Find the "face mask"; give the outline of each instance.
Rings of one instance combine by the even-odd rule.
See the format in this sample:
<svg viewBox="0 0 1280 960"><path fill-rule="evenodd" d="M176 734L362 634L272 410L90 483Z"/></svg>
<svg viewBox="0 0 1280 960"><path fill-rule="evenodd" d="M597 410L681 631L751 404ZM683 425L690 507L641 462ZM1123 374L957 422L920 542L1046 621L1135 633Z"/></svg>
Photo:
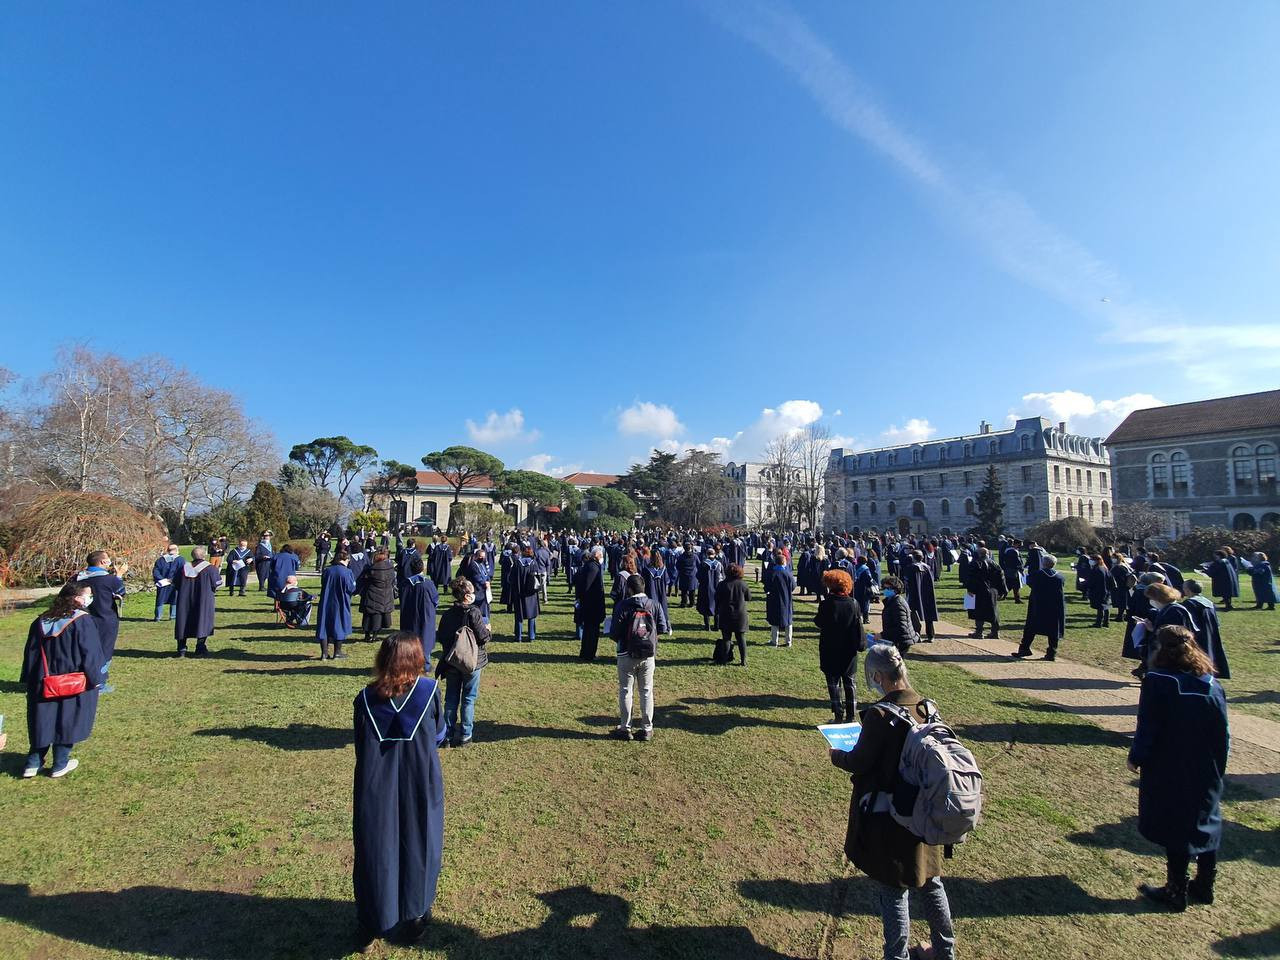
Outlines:
<svg viewBox="0 0 1280 960"><path fill-rule="evenodd" d="M885 691L881 684L874 679L874 675L868 673L866 676L867 685L870 690L879 697L885 696Z"/></svg>
<svg viewBox="0 0 1280 960"><path fill-rule="evenodd" d="M82 608L88 608L93 602L93 595L91 594L85 594L77 598L77 601Z"/></svg>
<svg viewBox="0 0 1280 960"><path fill-rule="evenodd" d="M896 591L891 588L887 588L883 591L885 598L891 598L896 595Z"/></svg>
<svg viewBox="0 0 1280 960"><path fill-rule="evenodd" d="M1154 611L1158 611L1164 608L1165 604L1157 601L1150 601L1150 605Z"/></svg>

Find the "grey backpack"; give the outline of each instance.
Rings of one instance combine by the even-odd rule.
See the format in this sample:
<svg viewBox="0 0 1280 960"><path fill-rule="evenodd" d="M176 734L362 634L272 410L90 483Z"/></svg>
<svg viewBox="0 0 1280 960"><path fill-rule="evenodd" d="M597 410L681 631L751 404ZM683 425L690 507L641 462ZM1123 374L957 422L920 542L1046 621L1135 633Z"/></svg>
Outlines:
<svg viewBox="0 0 1280 960"><path fill-rule="evenodd" d="M982 803L982 777L973 754L961 744L953 730L942 722L934 704L925 700L928 721L918 724L910 711L896 704L881 702L875 705L911 725L899 761L897 784L892 794L882 794L876 798L876 810L890 813L895 821L927 844L945 846L962 843L979 822Z"/></svg>

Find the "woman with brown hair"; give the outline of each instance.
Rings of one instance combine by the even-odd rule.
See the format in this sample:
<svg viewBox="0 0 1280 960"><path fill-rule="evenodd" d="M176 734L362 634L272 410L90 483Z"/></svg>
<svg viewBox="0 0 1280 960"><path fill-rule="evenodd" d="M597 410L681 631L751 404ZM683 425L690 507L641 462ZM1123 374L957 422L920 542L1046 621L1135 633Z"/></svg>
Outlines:
<svg viewBox="0 0 1280 960"><path fill-rule="evenodd" d="M1229 749L1229 733L1225 693L1213 675L1212 663L1196 642L1194 632L1182 626L1160 627L1151 645L1149 668L1142 684L1135 737L1128 759L1128 769L1139 775L1138 828L1143 837L1166 849L1166 885L1140 884L1141 895L1171 910L1182 912L1189 899L1211 905L1222 826L1220 804ZM1187 874L1191 857L1197 858L1196 878L1189 884Z"/></svg>
<svg viewBox="0 0 1280 960"><path fill-rule="evenodd" d="M365 642L372 641L382 631L391 628L395 604L396 572L386 549L379 549L373 555L372 563L361 572L357 582L357 590L360 595L360 610L362 614L362 628Z"/></svg>
<svg viewBox="0 0 1280 960"><path fill-rule="evenodd" d="M862 618L858 605L851 596L853 585L851 576L842 569L831 569L822 574L822 582L825 594L819 605L814 621L819 630L819 665L826 679L835 724L856 721L857 698L855 678L858 652L865 646Z"/></svg>
<svg viewBox="0 0 1280 960"><path fill-rule="evenodd" d="M444 791L437 749L445 734L438 684L426 675L421 641L413 634L399 631L383 640L376 656L373 681L354 700L355 759L353 828L354 856L353 879L361 946L367 950L377 939L394 936L413 941L422 935L435 897L442 857Z"/></svg>
<svg viewBox="0 0 1280 960"><path fill-rule="evenodd" d="M729 665L733 660L732 651L735 641L740 654L739 666L746 667L746 645L745 636L748 629L748 604L751 598L749 587L743 578L744 572L742 566L730 563L726 572L726 578L715 587L713 611L718 620L721 636L713 651L713 662L722 665Z"/></svg>

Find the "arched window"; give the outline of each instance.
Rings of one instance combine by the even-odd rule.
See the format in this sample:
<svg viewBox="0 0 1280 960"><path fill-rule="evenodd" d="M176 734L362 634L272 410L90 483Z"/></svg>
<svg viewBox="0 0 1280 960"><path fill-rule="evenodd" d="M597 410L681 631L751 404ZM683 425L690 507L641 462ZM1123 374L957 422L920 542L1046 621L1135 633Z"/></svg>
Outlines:
<svg viewBox="0 0 1280 960"><path fill-rule="evenodd" d="M1055 499L1055 517L1060 518L1062 515L1062 500L1060 497Z"/></svg>
<svg viewBox="0 0 1280 960"><path fill-rule="evenodd" d="M877 514L877 505L874 501L870 503L869 513L873 516Z"/></svg>
<svg viewBox="0 0 1280 960"><path fill-rule="evenodd" d="M1187 455L1181 451L1170 454L1170 470L1172 486L1173 496L1188 496L1190 489L1190 468Z"/></svg>
<svg viewBox="0 0 1280 960"><path fill-rule="evenodd" d="M1254 462L1251 450L1246 446L1240 445L1231 449L1231 473L1235 495L1247 495L1254 493Z"/></svg>
<svg viewBox="0 0 1280 960"><path fill-rule="evenodd" d="M1033 496L1026 496L1023 500L1023 512L1025 516L1032 516L1035 512L1035 502Z"/></svg>
<svg viewBox="0 0 1280 960"><path fill-rule="evenodd" d="M993 456L997 455L998 451L998 441L990 441L988 447L989 451L989 455Z"/></svg>
<svg viewBox="0 0 1280 960"><path fill-rule="evenodd" d="M911 509L913 517L922 518L925 516L925 506L922 500L913 500Z"/></svg>
<svg viewBox="0 0 1280 960"><path fill-rule="evenodd" d="M1251 514L1241 513L1236 515L1233 521L1233 529L1239 531L1256 529L1256 520Z"/></svg>
<svg viewBox="0 0 1280 960"><path fill-rule="evenodd" d="M1091 521L1094 517L1094 505L1091 500L1088 504L1087 509L1088 516Z"/></svg>
<svg viewBox="0 0 1280 960"><path fill-rule="evenodd" d="M1067 516L1073 516L1073 503L1068 496L1066 503L1067 503Z"/></svg>
<svg viewBox="0 0 1280 960"><path fill-rule="evenodd" d="M1256 451L1256 472L1258 489L1260 493L1271 496L1275 494L1277 486L1277 468L1276 447L1269 443L1258 444Z"/></svg>
<svg viewBox="0 0 1280 960"><path fill-rule="evenodd" d="M950 515L950 503L948 499L943 499L940 505L941 515L945 517Z"/></svg>
<svg viewBox="0 0 1280 960"><path fill-rule="evenodd" d="M896 516L897 512L896 502L891 500L888 504L888 512L889 516Z"/></svg>
<svg viewBox="0 0 1280 960"><path fill-rule="evenodd" d="M1169 472L1167 456L1163 453L1155 453L1150 456L1149 467L1149 479L1153 497L1168 497L1170 492L1169 481Z"/></svg>
<svg viewBox="0 0 1280 960"><path fill-rule="evenodd" d="M1109 515L1109 507L1108 503L1104 500L1101 504L1101 516L1104 521L1108 519Z"/></svg>
<svg viewBox="0 0 1280 960"><path fill-rule="evenodd" d="M1032 447L1032 438L1028 435L1023 435L1020 439L1020 451L1029 451Z"/></svg>
<svg viewBox="0 0 1280 960"><path fill-rule="evenodd" d="M888 466L895 466L897 457L896 452L890 452L888 455Z"/></svg>
<svg viewBox="0 0 1280 960"><path fill-rule="evenodd" d="M1084 505L1083 500L1077 499L1076 508L1076 515L1083 517L1084 515Z"/></svg>
<svg viewBox="0 0 1280 960"><path fill-rule="evenodd" d="M971 517L974 513L975 506L973 498L966 498L964 505L964 514Z"/></svg>
<svg viewBox="0 0 1280 960"><path fill-rule="evenodd" d="M972 457L972 452L973 448L971 443L966 442L963 447L963 456L967 459Z"/></svg>

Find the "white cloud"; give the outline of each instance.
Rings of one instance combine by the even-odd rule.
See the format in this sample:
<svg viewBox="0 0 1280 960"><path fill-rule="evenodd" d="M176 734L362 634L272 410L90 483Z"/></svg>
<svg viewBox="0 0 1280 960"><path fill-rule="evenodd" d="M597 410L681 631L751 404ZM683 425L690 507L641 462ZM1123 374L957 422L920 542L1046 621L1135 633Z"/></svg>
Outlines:
<svg viewBox="0 0 1280 960"><path fill-rule="evenodd" d="M1127 286L1120 274L1082 245L1043 219L1023 196L998 184L997 178L956 174L882 110L863 82L798 15L783 3L703 0L720 21L787 71L809 94L834 124L867 144L923 188L951 225L973 236L1005 272L1097 322L1104 332L1122 341L1150 344L1155 357L1178 365L1188 379L1221 389L1268 385L1270 374L1280 367L1280 327L1272 322L1218 323L1183 317L1177 309L1157 309L1127 295Z"/></svg>
<svg viewBox="0 0 1280 960"><path fill-rule="evenodd" d="M937 432L936 428L926 419L918 418L910 418L903 426L891 425L881 435L881 440L886 445L894 445L921 442L935 436Z"/></svg>
<svg viewBox="0 0 1280 960"><path fill-rule="evenodd" d="M1163 401L1150 394L1136 393L1114 400L1099 400L1078 391L1064 391L1031 393L1023 396L1019 407L1010 411L1007 419L1011 425L1018 417L1043 416L1055 423L1066 421L1069 431L1089 436L1107 436L1131 411L1165 405Z"/></svg>
<svg viewBox="0 0 1280 960"><path fill-rule="evenodd" d="M685 428L671 407L646 401L638 401L621 412L618 417L618 431L625 435L639 435L656 437L668 440L682 434Z"/></svg>
<svg viewBox="0 0 1280 960"><path fill-rule="evenodd" d="M491 410L482 424L477 424L469 418L466 422L466 427L472 441L481 444L499 444L513 441L532 442L537 440L541 435L539 430L524 431L524 415L521 410L514 408L503 414Z"/></svg>
<svg viewBox="0 0 1280 960"><path fill-rule="evenodd" d="M518 469L528 470L559 478L572 473L583 471L584 469L581 463L551 465L556 458L552 455L544 453L538 453L525 458L518 463Z"/></svg>
<svg viewBox="0 0 1280 960"><path fill-rule="evenodd" d="M834 434L830 439L832 449L838 448L855 449L857 444L857 438L853 436Z"/></svg>

